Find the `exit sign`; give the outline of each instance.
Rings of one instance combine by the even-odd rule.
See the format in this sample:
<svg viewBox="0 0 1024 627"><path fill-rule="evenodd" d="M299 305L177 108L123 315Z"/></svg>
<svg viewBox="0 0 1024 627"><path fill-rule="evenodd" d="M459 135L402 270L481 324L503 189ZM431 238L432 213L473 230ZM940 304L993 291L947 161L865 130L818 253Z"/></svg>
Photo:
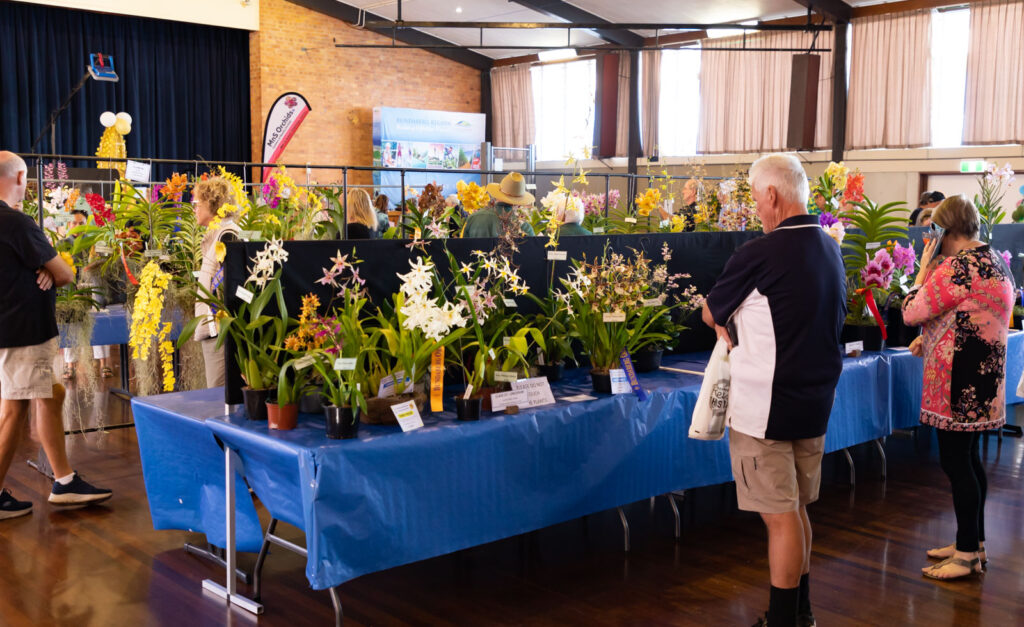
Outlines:
<svg viewBox="0 0 1024 627"><path fill-rule="evenodd" d="M983 160L962 160L960 163L960 173L984 173L986 170L987 162Z"/></svg>

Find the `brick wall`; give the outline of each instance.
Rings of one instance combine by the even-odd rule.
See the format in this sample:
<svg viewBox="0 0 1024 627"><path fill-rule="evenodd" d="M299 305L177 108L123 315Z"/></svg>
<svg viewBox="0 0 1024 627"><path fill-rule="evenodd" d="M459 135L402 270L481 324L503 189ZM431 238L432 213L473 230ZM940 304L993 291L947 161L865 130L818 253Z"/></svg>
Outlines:
<svg viewBox="0 0 1024 627"><path fill-rule="evenodd" d="M260 31L250 34L251 101L253 160L261 159L263 127L266 115L277 96L286 91L297 91L307 98L312 110L284 152L281 162L348 165L372 165L372 108L380 106L471 112L480 112L480 71L422 50L352 49L335 48L333 43L388 43L390 38L357 29L345 23L283 0L262 0L260 7ZM327 171L314 175L319 182L340 181L340 171ZM369 176L359 176L353 182L369 182Z"/></svg>

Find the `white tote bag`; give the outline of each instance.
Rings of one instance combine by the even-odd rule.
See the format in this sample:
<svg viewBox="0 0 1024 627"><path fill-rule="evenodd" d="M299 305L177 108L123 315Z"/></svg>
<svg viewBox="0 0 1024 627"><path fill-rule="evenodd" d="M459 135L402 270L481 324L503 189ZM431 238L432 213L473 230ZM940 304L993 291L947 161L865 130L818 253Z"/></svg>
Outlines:
<svg viewBox="0 0 1024 627"><path fill-rule="evenodd" d="M705 372L701 388L693 414L688 434L690 438L702 440L718 440L724 436L730 384L730 371L728 349L724 340L719 339L712 353Z"/></svg>

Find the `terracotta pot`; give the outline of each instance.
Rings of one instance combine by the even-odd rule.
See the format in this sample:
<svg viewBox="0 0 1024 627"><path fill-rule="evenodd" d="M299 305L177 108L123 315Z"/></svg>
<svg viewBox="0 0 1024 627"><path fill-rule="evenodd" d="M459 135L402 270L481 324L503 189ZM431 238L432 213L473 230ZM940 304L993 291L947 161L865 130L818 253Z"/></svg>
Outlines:
<svg viewBox="0 0 1024 627"><path fill-rule="evenodd" d="M332 405L325 405L324 409L326 424L326 434L329 439L353 439L357 437L360 420L360 412L358 408L348 407L339 407Z"/></svg>
<svg viewBox="0 0 1024 627"><path fill-rule="evenodd" d="M254 390L243 386L242 390L246 416L250 420L266 421L268 419L267 412L267 398L272 390Z"/></svg>
<svg viewBox="0 0 1024 627"><path fill-rule="evenodd" d="M295 428L297 424L298 405L294 404L280 405L274 403L266 402L267 409L268 425L270 429L281 430L291 430Z"/></svg>

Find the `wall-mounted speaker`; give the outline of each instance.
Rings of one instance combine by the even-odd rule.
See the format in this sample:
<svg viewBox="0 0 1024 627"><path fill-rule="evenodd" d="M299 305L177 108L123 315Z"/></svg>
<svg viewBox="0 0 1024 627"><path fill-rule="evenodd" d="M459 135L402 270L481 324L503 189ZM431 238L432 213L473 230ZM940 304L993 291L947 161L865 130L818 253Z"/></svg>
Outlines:
<svg viewBox="0 0 1024 627"><path fill-rule="evenodd" d="M817 110L820 63L820 56L811 54L795 54L792 58L792 74L787 139L787 148L797 150L812 150L814 146Z"/></svg>

